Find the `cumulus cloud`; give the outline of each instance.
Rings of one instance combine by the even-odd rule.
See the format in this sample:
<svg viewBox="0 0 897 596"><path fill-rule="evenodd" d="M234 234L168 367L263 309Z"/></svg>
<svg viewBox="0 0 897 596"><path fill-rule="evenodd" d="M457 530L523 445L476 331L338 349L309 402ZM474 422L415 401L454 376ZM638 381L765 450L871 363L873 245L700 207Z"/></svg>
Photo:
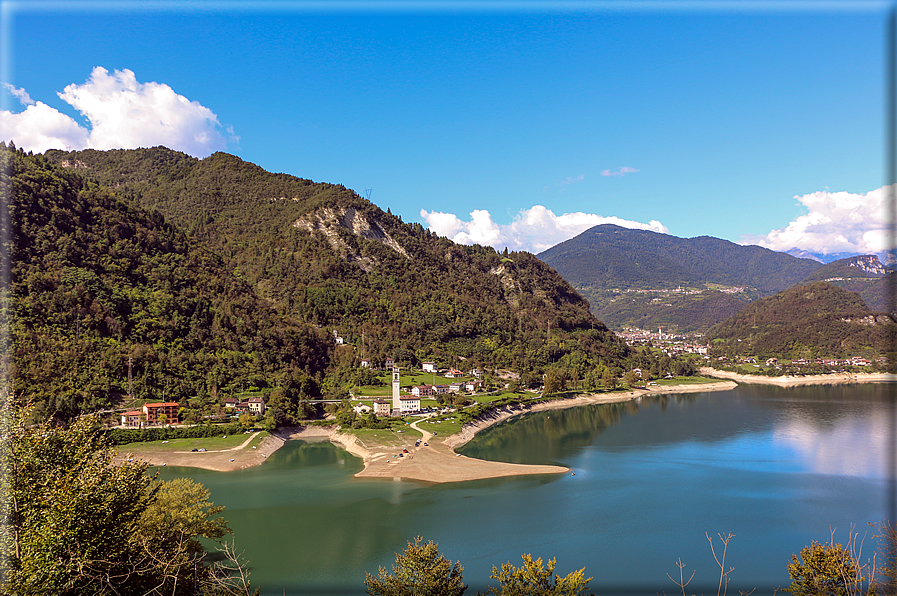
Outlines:
<svg viewBox="0 0 897 596"><path fill-rule="evenodd" d="M161 145L199 157L204 157L227 146L227 141L217 117L210 109L177 93L168 85L156 82L140 83L133 72L127 69L111 73L103 67L95 67L85 84L69 84L58 96L79 111L90 124L89 128L82 126L72 118L41 102L33 102L21 114L0 110L0 138L14 141L20 148L41 152L49 148L70 149L102 149L147 147ZM24 104L31 100L25 91L6 84L6 89Z"/></svg>
<svg viewBox="0 0 897 596"><path fill-rule="evenodd" d="M641 171L635 168L629 167L621 167L616 170L612 171L613 170L606 169L601 172L601 175L606 177L617 176L623 176L630 173L635 173Z"/></svg>
<svg viewBox="0 0 897 596"><path fill-rule="evenodd" d="M476 210L470 213L470 221L465 221L450 213L421 211L421 217L426 222L429 229L460 244L475 244L488 245L498 249L520 250L538 253L575 236L598 224L614 224L622 227L668 233L668 229L658 221L653 220L646 224L622 219L614 216L608 217L580 212L557 215L543 205L536 205L522 211L507 225L496 224L488 210Z"/></svg>
<svg viewBox="0 0 897 596"><path fill-rule="evenodd" d="M888 230L890 224L887 211L889 186L884 187L863 194L855 193L822 191L795 197L809 211L790 222L785 228L773 230L764 236L744 238L743 244L755 244L778 251L785 251L796 248L819 254L845 253L875 254L891 249ZM897 185L893 185L889 192L897 192Z"/></svg>

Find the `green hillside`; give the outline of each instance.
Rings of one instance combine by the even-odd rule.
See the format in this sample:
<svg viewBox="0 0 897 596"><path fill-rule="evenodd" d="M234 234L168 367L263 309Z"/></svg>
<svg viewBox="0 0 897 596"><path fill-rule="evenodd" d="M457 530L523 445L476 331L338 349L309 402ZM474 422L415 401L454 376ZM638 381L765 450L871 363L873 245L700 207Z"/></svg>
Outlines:
<svg viewBox="0 0 897 596"><path fill-rule="evenodd" d="M327 334L275 311L253 293L251 285L231 272L219 256L197 245L156 213L147 212L122 203L111 191L40 156L32 156L0 146L0 153L7 176L3 178L11 218L13 387L21 402L34 402L39 412L67 418L81 412L110 407L128 392L127 371L130 356L134 397L182 401L217 402L218 392L235 386L274 381L307 385L327 368L332 347Z"/></svg>
<svg viewBox="0 0 897 596"><path fill-rule="evenodd" d="M557 273L529 253L500 254L490 248L458 245L383 211L344 187L270 173L222 152L201 160L162 148L124 151L48 152L44 157L3 150L11 161L15 201L16 391L46 402L47 409L69 412L105 407L126 390L127 356L133 357L135 394L184 401L232 393L246 387L272 387L287 380L308 395L351 384L361 356L377 362L391 356L408 365L433 358L442 366L505 368L538 374L553 365L575 368L581 376L597 365L619 366L629 349L589 312L587 303ZM333 349L333 330L350 345Z"/></svg>
<svg viewBox="0 0 897 596"><path fill-rule="evenodd" d="M808 285L796 286L778 294L753 302L731 318L711 328L706 335L713 342L716 353L730 356L741 355L756 355L762 358L778 357L787 359L822 357L876 356L894 350L895 318L890 315L872 312L858 294L824 282L818 282Z"/></svg>

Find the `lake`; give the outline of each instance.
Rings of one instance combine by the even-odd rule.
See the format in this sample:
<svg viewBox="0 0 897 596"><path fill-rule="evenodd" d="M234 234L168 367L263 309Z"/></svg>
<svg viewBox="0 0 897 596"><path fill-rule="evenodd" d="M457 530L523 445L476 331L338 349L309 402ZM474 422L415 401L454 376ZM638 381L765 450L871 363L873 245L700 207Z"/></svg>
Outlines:
<svg viewBox="0 0 897 596"><path fill-rule="evenodd" d="M557 559L556 572L562 575L584 567L595 594L674 594L679 590L666 574L678 577L677 559L686 564L685 578L696 571L688 592L716 593L719 572L705 534L732 533L725 566L731 566L729 593L757 588L757 596L789 585L786 567L792 554L814 541L826 542L834 528L836 541L845 542L851 525L867 537L864 556L873 552L869 523L892 517L895 413L892 385L871 384L788 388L742 385L731 391L646 397L637 402L588 406L534 414L487 429L459 451L469 456L510 462L563 464L574 474L520 477L437 485L409 481L353 478L362 462L332 444L289 442L260 467L225 473L186 468L162 468L162 478L188 476L208 486L214 502L225 506L236 544L250 562L253 585L261 585L263 594L363 594L365 571L376 574L378 566L391 567L395 556L416 534L439 543L440 553L463 564L468 595L487 589L491 567L509 561L519 566L522 554Z"/></svg>

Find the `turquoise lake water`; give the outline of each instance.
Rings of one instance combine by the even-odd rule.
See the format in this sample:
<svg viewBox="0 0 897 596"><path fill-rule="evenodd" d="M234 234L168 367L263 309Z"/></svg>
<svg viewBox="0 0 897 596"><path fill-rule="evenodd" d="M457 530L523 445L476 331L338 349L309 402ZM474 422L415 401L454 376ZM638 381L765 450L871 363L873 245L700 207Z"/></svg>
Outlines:
<svg viewBox="0 0 897 596"><path fill-rule="evenodd" d="M365 572L376 573L378 566L390 567L399 551L416 535L438 542L441 554L463 565L469 595L487 589L491 567L509 561L519 565L523 552L545 559L556 557L560 575L585 567L595 594L675 594L678 588L666 575L678 576L677 558L686 564L686 577L696 570L689 592L715 593L719 575L705 534L732 533L726 564L731 567L729 594L757 587L756 595L789 585L786 567L792 554L815 540L826 541L834 528L836 540L845 541L851 525L872 536L868 523L892 517L895 413L892 386L876 384L789 388L741 386L736 390L644 398L639 402L588 406L524 416L486 430L459 451L473 457L523 463L555 463L570 467L575 475L519 477L437 485L410 481L353 478L362 462L331 443L290 442L260 467L225 473L172 467L162 468L162 478L188 476L208 486L214 503L224 505L237 545L251 565L253 585L261 585L263 594L363 594ZM864 553L871 554L873 541L868 537Z"/></svg>

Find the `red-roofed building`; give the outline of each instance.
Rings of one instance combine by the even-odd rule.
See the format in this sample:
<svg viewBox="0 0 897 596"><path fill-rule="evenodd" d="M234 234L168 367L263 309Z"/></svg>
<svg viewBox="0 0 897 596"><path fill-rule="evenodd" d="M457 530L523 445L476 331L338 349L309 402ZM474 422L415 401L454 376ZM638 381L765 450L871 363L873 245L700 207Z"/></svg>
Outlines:
<svg viewBox="0 0 897 596"><path fill-rule="evenodd" d="M167 417L166 424L176 424L179 422L178 417L179 404L175 402L162 402L160 403L154 403L144 404L143 411L146 417L146 422L148 425L157 424L161 424L159 418L163 413Z"/></svg>

